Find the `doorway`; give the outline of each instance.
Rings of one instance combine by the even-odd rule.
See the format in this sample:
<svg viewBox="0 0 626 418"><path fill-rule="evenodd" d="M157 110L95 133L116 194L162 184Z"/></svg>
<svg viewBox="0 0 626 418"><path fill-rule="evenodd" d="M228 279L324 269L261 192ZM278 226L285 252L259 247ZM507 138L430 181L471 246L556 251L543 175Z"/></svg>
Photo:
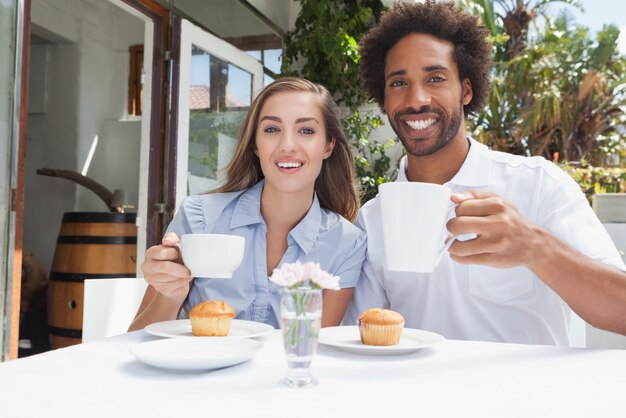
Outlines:
<svg viewBox="0 0 626 418"><path fill-rule="evenodd" d="M99 194L75 181L41 174L42 169L63 170L91 179L111 192L119 191L121 209L137 215L136 265L139 270L146 247L158 242L162 226L169 221L177 204L185 195L213 188L223 180L221 170L230 159L241 119L261 87L274 73L262 64L276 59L282 40L276 35L264 35L268 28L250 24L238 30L255 32L245 36L233 31L232 16L228 14L222 21L231 22L218 37L206 30L206 22L199 26L177 16L172 19L177 25L170 38L170 15L181 12L155 0L83 0L75 2L58 2L54 0L32 0L32 27L30 87L25 159L24 249L38 270L49 275L64 213L80 211L109 212L112 207ZM42 343L35 343L32 335L25 335L20 355L28 355L46 350ZM33 324L42 340L46 322L31 312ZM43 314L41 288L37 296L22 295L33 299L32 310ZM233 9L236 2L215 1L224 11ZM185 8L187 3L176 2L176 7ZM245 10L235 14L243 19Z"/></svg>
<svg viewBox="0 0 626 418"><path fill-rule="evenodd" d="M148 18L124 3L93 0L67 3L48 0L32 0L28 121L26 130L23 239L24 257L23 281L19 357L47 350L48 333L46 319L46 288L64 212L119 212L136 213L141 205L139 199L143 154L149 149L150 117L151 105L149 88L139 94L141 108L131 102L130 85L131 71L139 69L140 91L143 85L151 86L151 65L137 65L137 55L131 65L133 51L137 51L137 46L147 46L146 63L152 60L152 25ZM68 177L54 177L48 173L74 173L78 179L85 178L97 183L116 197L115 208L99 193ZM143 234L137 252L142 254L145 247L145 227Z"/></svg>

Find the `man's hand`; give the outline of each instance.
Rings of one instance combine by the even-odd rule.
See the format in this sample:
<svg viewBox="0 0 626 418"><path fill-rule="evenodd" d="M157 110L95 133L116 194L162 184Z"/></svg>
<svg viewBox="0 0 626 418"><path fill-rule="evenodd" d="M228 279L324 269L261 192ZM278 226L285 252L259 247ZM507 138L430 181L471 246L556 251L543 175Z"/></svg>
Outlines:
<svg viewBox="0 0 626 418"><path fill-rule="evenodd" d="M449 250L450 256L454 261L465 264L478 264L501 268L507 268L519 266L528 266L541 251L541 238L540 228L523 218L513 204L494 193L486 191L468 191L461 194L453 194L451 200L458 204L456 211L457 216L447 223L447 230L454 235L459 235L473 233L477 234L477 238L466 241L454 241Z"/></svg>

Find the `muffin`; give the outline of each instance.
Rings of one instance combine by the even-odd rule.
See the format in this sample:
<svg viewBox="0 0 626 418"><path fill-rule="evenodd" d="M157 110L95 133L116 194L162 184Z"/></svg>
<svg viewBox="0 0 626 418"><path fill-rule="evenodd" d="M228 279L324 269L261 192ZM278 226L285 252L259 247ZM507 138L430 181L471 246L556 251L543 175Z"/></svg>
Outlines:
<svg viewBox="0 0 626 418"><path fill-rule="evenodd" d="M405 321L402 315L394 311L380 308L371 308L361 313L357 322L362 343L366 345L379 346L387 346L396 345L399 343Z"/></svg>
<svg viewBox="0 0 626 418"><path fill-rule="evenodd" d="M191 322L193 335L198 336L227 336L233 319L236 313L233 307L224 301L205 301L196 305L190 310L189 315Z"/></svg>

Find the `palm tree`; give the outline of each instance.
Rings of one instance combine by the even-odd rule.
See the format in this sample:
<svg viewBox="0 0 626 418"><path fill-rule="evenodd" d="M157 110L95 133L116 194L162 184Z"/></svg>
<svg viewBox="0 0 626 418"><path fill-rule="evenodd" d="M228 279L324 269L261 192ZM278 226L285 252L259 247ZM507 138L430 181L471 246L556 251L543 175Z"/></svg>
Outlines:
<svg viewBox="0 0 626 418"><path fill-rule="evenodd" d="M550 155L556 151L563 151L561 157L567 161L578 161L584 156L597 162L602 157L596 152L601 145L600 139L612 133L622 113L619 106L624 102L619 90L625 81L620 77L623 60L615 56L616 41L619 31L614 27L606 27L599 35L599 42L596 48L587 46L585 30L580 28L576 30L569 29L563 19L557 19L555 26L546 29L546 35L560 34L560 38L555 42L545 41L543 59L539 60L533 68L534 74L543 76L543 85L534 85L531 92L533 99L531 105L522 112L518 135L530 144L531 153L537 155Z"/></svg>
<svg viewBox="0 0 626 418"><path fill-rule="evenodd" d="M491 0L458 0L459 4L475 14L481 16L484 24L491 32L493 36L504 35L506 39L504 43L505 50L509 58L514 57L526 48L528 41L528 36L530 25L539 16L546 17L548 6L554 3L563 3L582 10L580 0Z"/></svg>
<svg viewBox="0 0 626 418"><path fill-rule="evenodd" d="M596 43L591 39L586 28L574 25L564 13L553 20L545 13L547 5L554 0L531 1L513 0L468 0L463 2L469 10L480 15L492 34L495 62L492 91L484 112L470 119L471 129L479 139L496 149L528 155L542 155L548 158L575 161L586 158L597 163L620 139L615 127L624 114L620 108L625 103L622 89L626 81L622 76L626 60L616 52L619 29L609 25L598 33ZM528 36L530 26L538 15L544 16L544 27L536 26L535 37ZM579 8L579 1L559 1ZM495 13L494 6L503 13Z"/></svg>

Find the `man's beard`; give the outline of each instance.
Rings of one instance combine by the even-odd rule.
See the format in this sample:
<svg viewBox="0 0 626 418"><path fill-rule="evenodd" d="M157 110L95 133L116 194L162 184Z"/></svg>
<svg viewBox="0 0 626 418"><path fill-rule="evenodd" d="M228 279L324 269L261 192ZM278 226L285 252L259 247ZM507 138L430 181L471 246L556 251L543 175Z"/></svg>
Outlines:
<svg viewBox="0 0 626 418"><path fill-rule="evenodd" d="M389 119L392 128L409 154L419 157L433 154L447 145L452 142L458 132L463 119L462 114L463 103L461 103L459 109L448 118L443 111L438 108L434 108L429 106L424 106L418 111L412 108L407 109L399 112ZM435 113L439 117L437 122L442 128L433 145L426 147L425 144L426 139L415 139L405 138L401 132L400 125L404 123L400 118L403 116L412 114L415 115L424 113Z"/></svg>

